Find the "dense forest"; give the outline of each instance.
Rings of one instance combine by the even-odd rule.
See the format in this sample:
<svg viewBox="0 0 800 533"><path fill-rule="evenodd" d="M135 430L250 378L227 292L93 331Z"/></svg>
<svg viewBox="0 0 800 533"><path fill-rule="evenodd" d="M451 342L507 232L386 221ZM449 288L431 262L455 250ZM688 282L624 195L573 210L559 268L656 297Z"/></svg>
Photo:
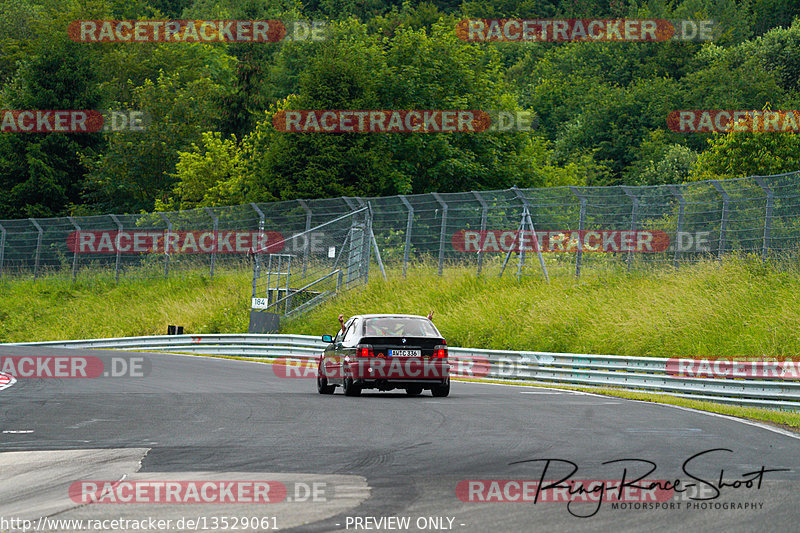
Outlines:
<svg viewBox="0 0 800 533"><path fill-rule="evenodd" d="M167 210L273 200L361 195L365 196L562 185L649 185L800 170L800 136L780 133L676 133L667 126L667 116L677 109L794 110L800 107L800 2L793 0L485 0L428 2L385 0L0 0L0 110L143 110L150 119L145 130L89 133L0 133L0 219ZM533 131L429 133L288 133L276 130L272 119L280 110L319 110L435 109L516 110L535 113L537 126ZM713 41L619 42L468 42L457 35L459 20L476 19L687 19L716 21ZM76 20L168 20L267 20L324 22L324 39L287 38L272 42L198 42L105 43L77 42L67 30Z"/></svg>

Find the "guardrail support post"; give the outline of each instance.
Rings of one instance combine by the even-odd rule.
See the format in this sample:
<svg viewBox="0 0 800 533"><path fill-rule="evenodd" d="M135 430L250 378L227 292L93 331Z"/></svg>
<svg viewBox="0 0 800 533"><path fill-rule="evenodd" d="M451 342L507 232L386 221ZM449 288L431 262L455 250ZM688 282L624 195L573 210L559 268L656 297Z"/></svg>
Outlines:
<svg viewBox="0 0 800 533"><path fill-rule="evenodd" d="M448 205L441 197L439 193L433 192L432 195L442 207L442 217L439 248L438 265L438 275L442 277L443 271L443 267L445 248L444 250L445 244L447 224Z"/></svg>
<svg viewBox="0 0 800 533"><path fill-rule="evenodd" d="M679 258L681 242L681 236L683 232L683 225L686 202L682 194L676 185L668 185L673 195L679 201L679 209L676 228L674 247L673 264L674 268L679 268Z"/></svg>
<svg viewBox="0 0 800 533"><path fill-rule="evenodd" d="M165 257L164 262L164 278L168 277L169 271L169 265L170 257L168 248L168 244L169 240L168 237L172 231L172 224L168 217L163 213L159 213L163 221L167 224L167 228L164 241L164 253Z"/></svg>
<svg viewBox="0 0 800 533"><path fill-rule="evenodd" d="M115 283L118 283L119 279L119 271L121 255L120 248L120 237L121 233L124 229L122 224L116 215L112 214L108 216L117 224L117 232L115 240L114 240L116 252L115 269Z"/></svg>
<svg viewBox="0 0 800 533"><path fill-rule="evenodd" d="M408 212L405 239L403 261L403 278L406 278L408 264L409 260L411 241L411 237L413 225L414 209L413 207L407 199L405 195L398 195Z"/></svg>
<svg viewBox="0 0 800 533"><path fill-rule="evenodd" d="M723 187L722 184L715 180L711 181L711 182L719 194L722 196L723 202L720 225L720 231L718 253L718 258L721 259L725 249L725 245L727 228L727 222L729 201L730 197Z"/></svg>
<svg viewBox="0 0 800 533"><path fill-rule="evenodd" d="M576 267L575 274L576 280L580 278L582 263L583 246L585 223L585 219L587 200L585 196L580 192L578 188L574 186L570 186L571 191L580 201L579 223L578 232L579 237L578 248L576 256Z"/></svg>
<svg viewBox="0 0 800 533"><path fill-rule="evenodd" d="M34 280L38 279L38 274L40 262L40 258L41 248L43 237L43 230L41 226L37 223L35 219L29 217L29 221L34 225L38 232L37 243L35 255L34 276Z"/></svg>
<svg viewBox="0 0 800 533"><path fill-rule="evenodd" d="M69 215L68 219L76 230L76 237L74 241L74 250L72 270L72 282L74 283L76 280L77 273L78 257L80 238L81 227L76 223L74 217L70 216ZM0 258L2 253L0 252Z"/></svg>
<svg viewBox="0 0 800 533"><path fill-rule="evenodd" d="M208 207L204 207L205 210L211 218L213 223L214 247L212 250L210 266L210 278L213 280L215 272L215 263L217 246L218 232L218 218L214 212Z"/></svg>
<svg viewBox="0 0 800 533"><path fill-rule="evenodd" d="M473 196L477 199L480 204L482 209L481 214L480 236L482 240L485 236L488 217L488 204L477 191L472 191ZM483 250L478 250L478 259L477 276L481 275L484 256Z"/></svg>
<svg viewBox="0 0 800 533"><path fill-rule="evenodd" d="M765 193L766 195L766 202L764 228L762 250L762 257L766 259L770 246L770 239L772 214L774 198L774 192L770 186L766 184L762 177L754 177L755 180Z"/></svg>
<svg viewBox="0 0 800 533"><path fill-rule="evenodd" d="M636 232L639 203L639 198L626 186L622 186L622 189L626 195L632 200L631 225L631 232ZM632 260L632 255L633 251L629 249L626 258L626 267L627 271L630 271ZM638 242L637 238L636 242Z"/></svg>
<svg viewBox="0 0 800 533"><path fill-rule="evenodd" d="M6 231L4 227L0 224L0 278L2 278L3 272L3 268L4 254L6 238Z"/></svg>

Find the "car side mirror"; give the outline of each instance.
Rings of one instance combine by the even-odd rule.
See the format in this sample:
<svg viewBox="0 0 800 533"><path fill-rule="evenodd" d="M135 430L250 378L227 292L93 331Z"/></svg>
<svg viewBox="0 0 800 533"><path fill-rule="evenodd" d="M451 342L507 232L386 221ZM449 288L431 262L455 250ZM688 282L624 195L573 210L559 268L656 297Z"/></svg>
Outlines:
<svg viewBox="0 0 800 533"><path fill-rule="evenodd" d="M330 335L323 335L322 337L322 341L325 342L329 343L333 342L333 337Z"/></svg>

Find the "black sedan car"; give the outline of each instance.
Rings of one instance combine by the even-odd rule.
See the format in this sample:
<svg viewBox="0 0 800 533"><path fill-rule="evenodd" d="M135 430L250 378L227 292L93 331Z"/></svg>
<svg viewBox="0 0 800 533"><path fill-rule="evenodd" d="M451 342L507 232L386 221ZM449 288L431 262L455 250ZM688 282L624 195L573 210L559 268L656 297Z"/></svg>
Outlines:
<svg viewBox="0 0 800 533"><path fill-rule="evenodd" d="M393 314L354 315L344 325L335 336L323 335L322 340L329 343L319 361L317 379L318 393L323 394L332 394L337 386L342 386L345 396L358 396L363 389L376 389L382 391L405 389L408 395L416 396L429 389L434 397L447 397L450 389L448 354L445 340L430 319L421 316Z"/></svg>

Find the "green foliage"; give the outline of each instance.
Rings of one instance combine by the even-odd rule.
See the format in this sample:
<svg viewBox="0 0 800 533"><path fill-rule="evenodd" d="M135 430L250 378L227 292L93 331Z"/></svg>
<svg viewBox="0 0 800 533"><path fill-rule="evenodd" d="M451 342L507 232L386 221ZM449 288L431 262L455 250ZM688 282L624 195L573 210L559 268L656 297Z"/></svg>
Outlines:
<svg viewBox="0 0 800 533"><path fill-rule="evenodd" d="M132 100L123 107L147 111L152 120L143 131L107 133L108 150L93 157L85 158L84 163L89 170L86 179L86 197L103 209L121 209L126 212L152 211L156 203L174 184L172 173L179 158L178 152L200 140L202 132L219 124L219 110L217 103L225 87L206 77L184 83L179 73L167 74L162 71L157 80L146 80L143 85L132 89Z"/></svg>
<svg viewBox="0 0 800 533"><path fill-rule="evenodd" d="M99 146L101 140L97 134L22 134L0 133L0 190L5 191L0 197L0 218L35 217L47 217L67 214L68 205L79 202L82 177L79 161L81 155ZM5 98L11 109L37 109L50 110L95 108L100 101L96 81L98 74L91 57L80 53L80 46L60 38L49 43L44 52L21 64L13 80L6 89Z"/></svg>
<svg viewBox="0 0 800 533"><path fill-rule="evenodd" d="M255 201L349 195L363 196L560 185L659 184L701 178L797 170L799 157L793 137L774 135L674 135L666 129L666 114L682 109L794 109L800 102L800 8L791 0L612 0L450 0L443 2L408 0L313 0L301 3L290 0L0 0L0 108L76 109L145 109L154 120L144 133L0 135L0 218L169 209ZM277 111L295 109L447 109L530 110L539 118L538 131L470 134L289 134L276 131L270 121ZM714 19L722 29L714 43L681 42L467 43L458 39L453 28L463 18L613 18ZM74 20L139 18L327 20L326 40L271 43L161 44L91 44L70 42L65 30Z"/></svg>
<svg viewBox="0 0 800 533"><path fill-rule="evenodd" d="M193 143L190 151L179 153L179 160L176 166L176 172L173 176L176 182L169 204L156 199L156 211L170 211L203 207L230 205L244 203L245 195L242 156L235 137L228 139L222 139L219 133L206 132L202 134L201 147Z"/></svg>
<svg viewBox="0 0 800 533"><path fill-rule="evenodd" d="M635 185L656 185L685 182L696 166L698 154L692 149L677 143L676 135L667 133L662 130L655 130L634 150L635 160L626 170L626 182Z"/></svg>
<svg viewBox="0 0 800 533"><path fill-rule="evenodd" d="M754 175L767 175L794 171L800 168L800 137L787 133L763 132L756 133L750 132L731 131L725 134L715 134L709 145L709 149L700 155L693 179L700 180L712 177L738 177Z"/></svg>

